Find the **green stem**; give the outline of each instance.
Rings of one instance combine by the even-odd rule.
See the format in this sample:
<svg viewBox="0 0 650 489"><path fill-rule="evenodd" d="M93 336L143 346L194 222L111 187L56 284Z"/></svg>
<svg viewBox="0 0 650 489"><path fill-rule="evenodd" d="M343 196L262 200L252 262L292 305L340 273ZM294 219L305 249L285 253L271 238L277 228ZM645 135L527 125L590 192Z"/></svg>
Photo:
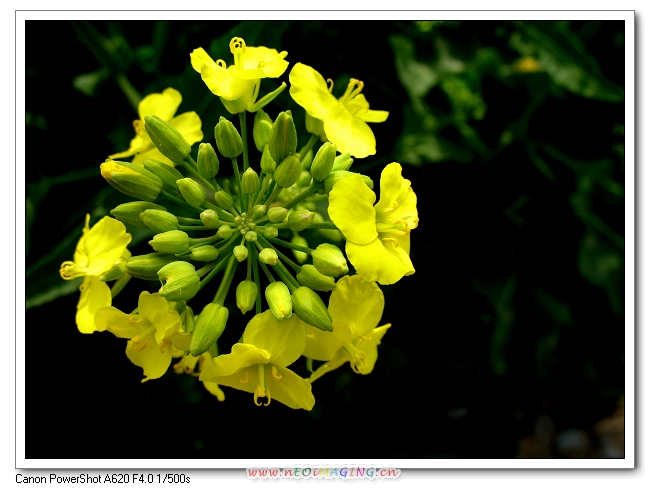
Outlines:
<svg viewBox="0 0 650 489"><path fill-rule="evenodd" d="M182 231L191 231L206 230L210 230L215 228L211 228L204 225L190 226L184 226L180 225L179 224L178 229Z"/></svg>
<svg viewBox="0 0 650 489"><path fill-rule="evenodd" d="M218 263L210 272L200 283L199 291L221 270L226 266L230 257L228 255L221 259Z"/></svg>
<svg viewBox="0 0 650 489"><path fill-rule="evenodd" d="M248 169L249 165L247 137L246 112L240 112L239 115L241 134L243 145L243 156L244 160L243 165L243 170L245 171Z"/></svg>
<svg viewBox="0 0 650 489"><path fill-rule="evenodd" d="M267 239L271 242L287 247L294 250L303 252L304 253L310 254L314 251L312 249L298 245L275 238L265 238Z"/></svg>
<svg viewBox="0 0 650 489"><path fill-rule="evenodd" d="M234 216L230 213L226 211L207 201L206 200L205 205L206 207L217 212L218 215L220 219L227 222L234 223Z"/></svg>
<svg viewBox="0 0 650 489"><path fill-rule="evenodd" d="M299 153L299 158L301 162L304 157L310 149L314 146L318 139L318 136L312 134L307 144L301 148L300 152Z"/></svg>
<svg viewBox="0 0 650 489"><path fill-rule="evenodd" d="M312 222L308 227L310 229L338 229L336 225L335 224L331 222L315 223Z"/></svg>
<svg viewBox="0 0 650 489"><path fill-rule="evenodd" d="M301 266L298 265L291 260L285 255L277 249L277 248L267 241L267 239L258 233L258 240L264 245L276 251L279 257L284 260L287 264L291 266L295 272L299 272L301 270Z"/></svg>
<svg viewBox="0 0 650 489"><path fill-rule="evenodd" d="M233 254L229 259L227 267L218 290L213 301L213 303L223 306L224 302L226 296L233 279L238 263Z"/></svg>
<svg viewBox="0 0 650 489"><path fill-rule="evenodd" d="M236 181L236 184L238 188L239 205L239 209L240 213L243 209L243 202L241 184L241 179L236 156L235 158L231 158L232 163Z"/></svg>
<svg viewBox="0 0 650 489"><path fill-rule="evenodd" d="M249 256L252 260L253 264L252 264L254 280L256 284L258 292L256 299L256 314L261 314L262 310L261 299L261 284L259 278L259 271L257 263L257 256L255 252L254 248L252 248L253 253L249 254Z"/></svg>
<svg viewBox="0 0 650 489"><path fill-rule="evenodd" d="M194 212L201 213L204 209L192 205L183 200L177 198L173 196L163 189L160 194L164 198Z"/></svg>
<svg viewBox="0 0 650 489"><path fill-rule="evenodd" d="M187 218L181 217L177 217L179 224L186 225L201 225L203 224L201 220L199 219Z"/></svg>
<svg viewBox="0 0 650 489"><path fill-rule="evenodd" d="M298 195L292 199L282 205L285 209L290 209L310 195L317 192L320 184L314 181L313 181L310 186Z"/></svg>
<svg viewBox="0 0 650 489"><path fill-rule="evenodd" d="M255 197L254 204L255 205L256 205L263 199L265 195L269 185L272 178L271 174L265 174L261 189L260 189Z"/></svg>
<svg viewBox="0 0 650 489"><path fill-rule="evenodd" d="M128 274L126 274L123 276L114 283L111 289L111 297L114 298L117 296L130 280L132 276Z"/></svg>
<svg viewBox="0 0 650 489"><path fill-rule="evenodd" d="M187 160L182 163L183 167L192 177L200 182L209 189L212 189L212 191L216 191L216 190L210 181L202 176ZM191 160L191 156L190 158L189 154L187 158Z"/></svg>
<svg viewBox="0 0 650 489"><path fill-rule="evenodd" d="M266 201L264 205L268 208L270 204L274 201L278 194L282 191L282 187L278 186L280 185L275 184L275 187Z"/></svg>

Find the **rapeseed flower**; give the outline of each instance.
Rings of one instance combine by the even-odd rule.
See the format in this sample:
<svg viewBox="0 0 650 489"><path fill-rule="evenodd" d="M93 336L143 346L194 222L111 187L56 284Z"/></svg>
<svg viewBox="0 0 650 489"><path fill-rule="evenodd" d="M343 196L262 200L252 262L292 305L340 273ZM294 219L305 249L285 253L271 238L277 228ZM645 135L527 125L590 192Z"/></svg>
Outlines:
<svg viewBox="0 0 650 489"><path fill-rule="evenodd" d="M292 69L289 76L291 85L290 93L294 100L306 110L308 115L323 122L324 134L328 140L336 145L338 151L342 153L348 152L357 159L376 154L376 141L374 135L367 122L373 123L384 122L388 116L388 111L369 110L369 103L361 92L364 86L362 81L355 79L351 79L343 96L337 100L331 92L333 83L329 87L323 76L311 67L298 62Z"/></svg>
<svg viewBox="0 0 650 489"><path fill-rule="evenodd" d="M81 295L77 306L76 323L80 332L85 333L91 333L95 331L94 316L97 310L111 305L112 300L110 288L100 277L124 262L131 256L126 247L131 240L131 235L127 233L123 223L110 217L104 217L91 228L89 226L90 215L87 214L82 237L77 244L72 261L63 262L60 271L61 277L66 280L70 280L80 277L86 277L80 289Z"/></svg>
<svg viewBox="0 0 650 489"><path fill-rule="evenodd" d="M382 284L393 284L406 275L412 275L415 271L409 255L410 249L410 231L418 226L417 199L409 181L401 176L402 167L397 163L391 163L383 169L380 180L381 194L379 201L372 207L376 199L375 193L367 187L360 175L352 175L337 182L329 195L329 215L346 239L346 252L348 259L363 278L369 281L376 281Z"/></svg>
<svg viewBox="0 0 650 489"><path fill-rule="evenodd" d="M331 294L328 309L333 321L333 332L324 332L312 327L307 330L305 350L303 354L309 358L326 362L315 371L309 379L310 383L347 362L355 372L361 374L369 374L373 369L378 356L377 347L390 325L390 323L377 328L384 309L384 295L375 282L368 282L358 275L345 276L338 281L336 288Z"/></svg>
<svg viewBox="0 0 650 489"><path fill-rule="evenodd" d="M144 121L146 116L157 116L178 130L189 145L202 141L203 136L200 117L193 111L174 116L182 100L180 92L172 88L167 88L161 93L150 94L142 99L138 106L139 119L133 122L136 135L131 141L129 150L108 156L111 160L133 156L131 163L142 166L145 160L153 159L167 163L173 166L173 162L162 154L155 146L146 130Z"/></svg>

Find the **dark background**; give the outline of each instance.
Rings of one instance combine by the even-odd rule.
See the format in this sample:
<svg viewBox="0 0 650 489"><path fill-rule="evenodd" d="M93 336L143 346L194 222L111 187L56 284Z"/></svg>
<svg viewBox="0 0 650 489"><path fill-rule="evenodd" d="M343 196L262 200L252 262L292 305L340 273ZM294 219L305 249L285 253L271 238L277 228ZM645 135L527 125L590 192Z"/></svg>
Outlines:
<svg viewBox="0 0 650 489"><path fill-rule="evenodd" d="M624 92L624 40L623 21L519 22L353 22L349 21L193 22L88 22L28 21L26 41L26 157L27 215L25 388L27 458L173 459L420 458L622 457L624 378ZM291 65L302 61L335 81L335 96L351 76L363 80L371 108L391 112L386 123L371 125L377 139L377 155L356 161L352 169L372 177L378 190L381 168L398 160L417 194L420 225L410 236L415 274L383 289L387 302L382 323L393 323L381 344L376 369L368 376L355 375L346 365L313 384L317 404L311 412L294 411L276 401L266 408L255 407L249 394L224 387L226 401L220 404L195 378L170 371L162 378L141 385L142 371L124 356L125 341L108 334L81 335L74 322L78 283L63 282L57 273L60 263L71 258L87 212L96 220L127 199L105 183L97 168L107 155L128 148L138 97L174 86L184 95L178 113L196 109L203 122L204 142L214 141L211 131L220 115L231 117L190 67L189 52L200 46L231 64L228 41L238 35L248 43L287 51L290 67L280 79L287 82ZM157 284L132 280L113 305L128 311L142 288L154 292ZM272 114L291 107L301 131L303 114L286 91L264 110ZM134 229L134 254L147 252L146 235ZM227 330L241 331L246 322L233 307ZM265 79L260 93L272 91L279 82Z"/></svg>

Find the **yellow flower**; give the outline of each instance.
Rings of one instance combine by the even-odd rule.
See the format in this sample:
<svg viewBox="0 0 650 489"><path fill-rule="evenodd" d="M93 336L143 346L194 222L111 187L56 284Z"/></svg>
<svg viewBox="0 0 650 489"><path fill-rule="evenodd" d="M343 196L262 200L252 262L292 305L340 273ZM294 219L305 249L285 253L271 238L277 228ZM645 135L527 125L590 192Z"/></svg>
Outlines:
<svg viewBox="0 0 650 489"><path fill-rule="evenodd" d="M142 166L144 161L150 158L164 162L173 166L173 162L161 154L155 146L144 127L144 117L155 115L178 130L187 142L191 145L202 140L203 136L201 128L201 121L198 115L193 111L174 116L182 100L181 93L172 88L167 88L161 93L154 93L143 98L138 107L139 119L133 122L136 135L131 141L129 150L108 156L111 160L128 157L135 155L131 163Z"/></svg>
<svg viewBox="0 0 650 489"><path fill-rule="evenodd" d="M306 338L305 357L327 362L317 369L310 378L310 383L347 362L356 373L369 374L373 369L378 356L377 347L391 324L377 327L382 315L384 306L384 295L375 282L368 282L358 275L341 278L330 298L328 309L333 321L333 329L331 333L309 328Z"/></svg>
<svg viewBox="0 0 650 489"><path fill-rule="evenodd" d="M231 354L217 356L213 361L212 368L203 370L199 378L203 381L214 382L254 394L255 405L262 405L257 400L261 397L266 397L266 406L270 403L272 398L294 409L302 408L310 411L315 403L310 384L286 367L297 360L305 349L305 324L295 315L280 322L275 319L269 309L263 313L255 316L248 324L243 334L242 342L233 345Z"/></svg>
<svg viewBox="0 0 650 489"><path fill-rule="evenodd" d="M174 371L178 374L185 373L198 377L205 368L211 366L213 357L209 350L197 357L188 354L182 357L180 361L173 366ZM225 395L216 383L207 381L203 381L204 387L213 395L217 397L218 401L225 401ZM198 362L198 372L195 371Z"/></svg>
<svg viewBox="0 0 650 489"><path fill-rule="evenodd" d="M104 217L91 228L89 228L90 215L86 215L86 219L82 237L78 243L72 261L63 262L60 271L61 277L66 280L70 280L80 277L86 277L80 289L81 295L77 306L76 323L80 332L85 333L95 332L94 315L99 308L110 306L112 301L110 288L100 277L130 257L130 252L125 248L131 240L131 235L127 233L123 223L110 217Z"/></svg>
<svg viewBox="0 0 650 489"><path fill-rule="evenodd" d="M376 197L375 193L369 189L359 174L352 175L337 182L330 193L328 213L330 217L346 238L346 254L360 276L369 281L376 281L382 284L393 284L406 275L412 275L415 271L409 256L410 248L410 231L418 226L418 215L416 205L416 196L411 187L411 182L401 176L401 165L392 162L383 169L381 177L381 198L373 208Z"/></svg>
<svg viewBox="0 0 650 489"><path fill-rule="evenodd" d="M361 94L364 84L359 80L351 79L343 96L337 100L331 93L333 82L329 87L325 80L319 73L309 66L297 62L292 69L289 77L291 85L290 93L294 100L306 110L308 115L322 121L326 138L336 145L338 151L342 153L348 152L357 159L376 154L376 143L374 135L367 122L373 123L384 122L388 116L388 111L370 110L365 96Z"/></svg>
<svg viewBox="0 0 650 489"><path fill-rule="evenodd" d="M278 52L277 50L264 47L247 47L243 39L236 37L230 41L230 49L234 57L235 64L228 67L223 60L214 61L203 48L197 48L190 54L192 67L199 73L207 86L215 95L219 96L227 109L232 113L238 113L246 110L253 111L262 78L276 78L283 74L289 63L283 59L288 55L286 51ZM283 83L282 89L287 85Z"/></svg>
<svg viewBox="0 0 650 489"><path fill-rule="evenodd" d="M129 339L126 350L127 357L136 365L143 368L145 377L142 382L159 378L165 373L171 362L172 357L178 357L183 355L183 351L189 349L191 334L185 334L180 331L180 316L173 308L175 303L169 303L157 294L151 294L145 291L140 294L138 305L138 314L126 314L114 307L105 307L97 311L95 318L95 323L98 331L109 331L119 338Z"/></svg>

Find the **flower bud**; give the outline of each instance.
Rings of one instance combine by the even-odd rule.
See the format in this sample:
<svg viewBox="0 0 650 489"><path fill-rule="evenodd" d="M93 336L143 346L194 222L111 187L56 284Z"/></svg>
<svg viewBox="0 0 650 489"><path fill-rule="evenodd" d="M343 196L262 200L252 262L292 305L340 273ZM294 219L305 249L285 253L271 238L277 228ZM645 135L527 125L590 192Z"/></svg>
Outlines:
<svg viewBox="0 0 650 489"><path fill-rule="evenodd" d="M319 272L330 277L336 277L340 275L348 273L349 269L348 270L347 262L340 249L334 245L327 243L320 245L311 253L314 265Z"/></svg>
<svg viewBox="0 0 650 489"><path fill-rule="evenodd" d="M253 169L249 167L243 174L241 178L242 184L242 191L246 194L253 194L259 190L260 186L259 178L257 173Z"/></svg>
<svg viewBox="0 0 650 489"><path fill-rule="evenodd" d="M248 255L248 249L246 246L242 245L238 245L233 248L233 254L239 263L247 259Z"/></svg>
<svg viewBox="0 0 650 489"><path fill-rule="evenodd" d="M142 167L129 163L108 160L100 165L101 174L107 181L112 186L121 192L132 197L147 201L154 201L159 195L162 188L162 181L152 173Z"/></svg>
<svg viewBox="0 0 650 489"><path fill-rule="evenodd" d="M263 151L260 164L261 169L262 173L266 174L270 174L274 173L276 167L276 163L271 156L268 149L268 145L266 145Z"/></svg>
<svg viewBox="0 0 650 489"><path fill-rule="evenodd" d="M210 143L201 143L199 146L197 158L197 166L199 174L205 178L208 179L215 177L219 170L219 161L216 152Z"/></svg>
<svg viewBox="0 0 650 489"><path fill-rule="evenodd" d="M340 180L349 176L357 174L357 173L346 171L340 170L331 172L328 177L324 181L324 187L325 193L329 194L335 184ZM371 179L365 175L361 175L359 174L362 178L365 184L371 189L373 189L374 185Z"/></svg>
<svg viewBox="0 0 650 489"><path fill-rule="evenodd" d="M306 239L295 232L290 242L294 244L299 246L308 247L308 243ZM293 253L298 263L304 263L307 259L308 255L302 251L292 250Z"/></svg>
<svg viewBox="0 0 650 489"><path fill-rule="evenodd" d="M318 181L322 181L325 180L332 170L336 154L336 146L330 142L325 142L320 148L316 154L312 163L310 172L313 178Z"/></svg>
<svg viewBox="0 0 650 489"><path fill-rule="evenodd" d="M218 150L225 157L230 158L234 158L240 155L243 151L243 143L240 135L237 130L231 122L223 117L221 117L215 128L215 137Z"/></svg>
<svg viewBox="0 0 650 489"><path fill-rule="evenodd" d="M165 266L178 260L174 255L158 253L151 253L149 254L133 256L126 261L126 270L128 274L136 278L147 280L158 280L158 271Z"/></svg>
<svg viewBox="0 0 650 489"><path fill-rule="evenodd" d="M253 207L252 212L252 217L255 219L259 218L265 215L267 211L267 207L266 206L262 204L258 204Z"/></svg>
<svg viewBox="0 0 650 489"><path fill-rule="evenodd" d="M293 309L297 316L305 322L305 323L324 331L333 331L332 324L332 319L327 308L317 294L311 289L305 286L296 289L293 293L291 297Z"/></svg>
<svg viewBox="0 0 650 489"><path fill-rule="evenodd" d="M291 111L280 112L273 125L269 137L269 150L272 157L276 162L281 162L288 156L296 153L297 143L297 134Z"/></svg>
<svg viewBox="0 0 650 489"><path fill-rule="evenodd" d="M227 239L231 238L233 231L231 227L227 225L223 224L225 225L220 226L217 232L217 236L223 239Z"/></svg>
<svg viewBox="0 0 650 489"><path fill-rule="evenodd" d="M310 225L313 220L315 213L308 211L295 211L289 214L288 220L289 228L294 231L301 231L305 229Z"/></svg>
<svg viewBox="0 0 650 489"><path fill-rule="evenodd" d="M263 228L263 233L264 237L269 238L273 238L277 237L278 233L278 229L274 226L272 226L268 225Z"/></svg>
<svg viewBox="0 0 650 489"><path fill-rule="evenodd" d="M274 249L270 248L264 248L259 254L259 258L261 262L271 266L276 265L278 261L278 257L277 253Z"/></svg>
<svg viewBox="0 0 650 489"><path fill-rule="evenodd" d="M190 355L197 357L206 352L217 340L221 335L225 329L229 313L227 308L219 304L209 303L204 308L195 320L190 347Z"/></svg>
<svg viewBox="0 0 650 489"><path fill-rule="evenodd" d="M323 291L333 291L336 287L334 279L331 277L326 276L321 273L312 265L303 265L300 271L296 276L296 278L300 284L314 290Z"/></svg>
<svg viewBox="0 0 650 489"><path fill-rule="evenodd" d="M200 285L200 280L193 265L184 261L176 261L161 268L158 272L158 278L163 284L159 291L160 295L170 302L186 301L190 299L199 291Z"/></svg>
<svg viewBox="0 0 650 489"><path fill-rule="evenodd" d="M175 254L182 253L188 250L189 246L189 236L185 232L178 230L172 230L155 235L153 239L148 242L158 252L169 254Z"/></svg>
<svg viewBox="0 0 650 489"><path fill-rule="evenodd" d="M272 207L268 210L267 215L269 219L272 223L278 223L282 222L286 218L288 213L287 209L280 207Z"/></svg>
<svg viewBox="0 0 650 489"><path fill-rule="evenodd" d="M214 194L214 199L218 207L225 210L228 210L232 208L233 200L229 193L225 191L221 190Z"/></svg>
<svg viewBox="0 0 650 489"><path fill-rule="evenodd" d="M256 112L254 120L253 133L254 142L258 151L262 152L269 141L270 134L273 124L272 119L261 109Z"/></svg>
<svg viewBox="0 0 650 489"><path fill-rule="evenodd" d="M252 242L256 242L257 240L257 233L254 231L247 231L244 236L244 239L247 241Z"/></svg>
<svg viewBox="0 0 650 489"><path fill-rule="evenodd" d="M152 209L166 211L165 207L149 202L139 201L131 202L119 205L110 211L110 214L121 221L138 227L148 229L148 226L141 221L140 216L145 210Z"/></svg>
<svg viewBox="0 0 650 489"><path fill-rule="evenodd" d="M211 228L216 228L219 226L220 222L217 212L212 209L207 209L200 213L200 218L202 222L206 227Z"/></svg>
<svg viewBox="0 0 650 489"><path fill-rule="evenodd" d="M180 328L181 332L190 334L194 331L195 318L192 310L190 306L186 306L185 309L181 315L181 324Z"/></svg>
<svg viewBox="0 0 650 489"><path fill-rule="evenodd" d="M292 303L291 294L286 285L282 282L274 282L265 288L265 294L266 300L273 315L278 321L291 318L292 314Z"/></svg>
<svg viewBox="0 0 650 489"><path fill-rule="evenodd" d="M352 166L353 160L350 153L346 152L336 157L333 164L332 171L347 171Z"/></svg>
<svg viewBox="0 0 650 489"><path fill-rule="evenodd" d="M153 209L147 209L141 213L140 218L143 223L150 229L157 233L162 233L164 232L178 229L178 219L172 214L165 211Z"/></svg>
<svg viewBox="0 0 650 489"><path fill-rule="evenodd" d="M203 245L192 249L190 255L191 259L198 261L207 262L215 260L218 256L219 252L217 248L211 245Z"/></svg>
<svg viewBox="0 0 650 489"><path fill-rule="evenodd" d="M165 156L176 163L180 163L189 155L191 147L178 130L155 115L145 116L145 128L156 148Z"/></svg>
<svg viewBox="0 0 650 489"><path fill-rule="evenodd" d="M190 178L183 178L176 182L181 193L186 202L197 207L202 205L205 201L206 197L206 193L202 186Z"/></svg>
<svg viewBox="0 0 650 489"><path fill-rule="evenodd" d="M126 273L126 258L124 261L120 260L114 264L112 268L108 271L100 276L100 280L104 282L110 281L117 280L123 277ZM130 252L127 251L130 258Z"/></svg>
<svg viewBox="0 0 650 489"><path fill-rule="evenodd" d="M250 280L245 280L240 282L236 290L236 304L240 311L244 314L253 309L258 295L258 291L256 283Z"/></svg>
<svg viewBox="0 0 650 489"><path fill-rule="evenodd" d="M297 180L300 173L300 160L294 155L289 155L277 166L273 175L274 179L280 187L285 188L291 187Z"/></svg>
<svg viewBox="0 0 650 489"><path fill-rule="evenodd" d="M183 178L183 175L171 165L154 159L146 159L143 164L145 169L157 176L162 181L163 189L174 196L179 195L179 190L176 181Z"/></svg>

